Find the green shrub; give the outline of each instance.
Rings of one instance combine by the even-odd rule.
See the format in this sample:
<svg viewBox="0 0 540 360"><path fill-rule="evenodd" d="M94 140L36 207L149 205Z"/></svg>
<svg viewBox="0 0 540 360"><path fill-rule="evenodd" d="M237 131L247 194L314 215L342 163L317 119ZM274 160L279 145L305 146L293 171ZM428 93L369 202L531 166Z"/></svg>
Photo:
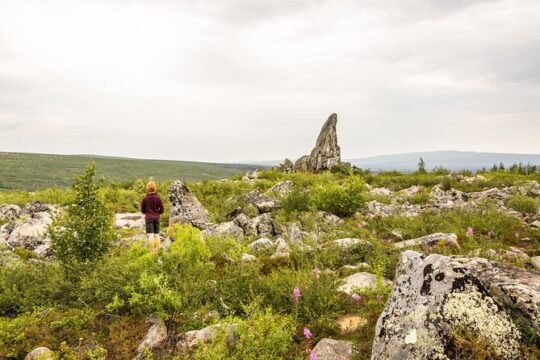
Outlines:
<svg viewBox="0 0 540 360"><path fill-rule="evenodd" d="M282 315L274 313L270 308L263 310L258 309L257 305L252 305L246 311L248 316L244 319L236 318L229 319L223 323L236 323L237 327L235 333L234 342L230 343L229 335L226 331L226 326L222 326L222 330L210 344L202 344L195 354L195 359L200 360L206 360L227 359L234 360L238 359L249 360L265 359L272 360L288 358L290 348L293 344L293 337L295 333L295 326L292 317L288 315Z"/></svg>
<svg viewBox="0 0 540 360"><path fill-rule="evenodd" d="M94 183L95 165L90 164L82 175L75 178L73 186L75 197L73 203L68 206L67 217L56 219L50 230L52 243L51 247L56 257L65 263L94 261L105 255L115 237L112 225L112 215L105 205L102 198L99 194L100 185Z"/></svg>
<svg viewBox="0 0 540 360"><path fill-rule="evenodd" d="M341 217L345 217L353 215L365 204L364 189L364 183L362 179L358 177L351 177L342 185L335 183L330 183L316 186L313 191L311 202L316 209L326 211Z"/></svg>
<svg viewBox="0 0 540 360"><path fill-rule="evenodd" d="M519 212L523 213L534 214L538 211L539 205L539 201L533 198L527 196L521 195L515 195L510 197L507 201L507 205L513 209Z"/></svg>
<svg viewBox="0 0 540 360"><path fill-rule="evenodd" d="M285 211L290 212L301 212L308 211L310 207L310 197L308 192L298 189L294 189L286 198L282 200L282 207Z"/></svg>

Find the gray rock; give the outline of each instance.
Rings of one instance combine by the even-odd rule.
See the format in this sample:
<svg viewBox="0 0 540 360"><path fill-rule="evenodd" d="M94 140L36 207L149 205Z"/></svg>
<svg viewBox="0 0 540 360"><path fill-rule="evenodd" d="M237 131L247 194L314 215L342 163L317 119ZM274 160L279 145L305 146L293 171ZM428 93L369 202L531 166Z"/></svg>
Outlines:
<svg viewBox="0 0 540 360"><path fill-rule="evenodd" d="M21 215L21 209L19 206L10 204L2 204L4 205L0 205L0 220L14 221L16 219Z"/></svg>
<svg viewBox="0 0 540 360"><path fill-rule="evenodd" d="M54 355L52 351L46 347L38 347L33 350L29 353L28 353L24 359L25 360L53 360L53 355Z"/></svg>
<svg viewBox="0 0 540 360"><path fill-rule="evenodd" d="M172 225L177 223L184 224L191 224L199 228L204 229L208 227L211 223L210 217L208 212L187 187L179 180L178 180L169 185L168 194L171 207L169 225Z"/></svg>
<svg viewBox="0 0 540 360"><path fill-rule="evenodd" d="M212 341L221 331L225 331L227 334L227 343L232 344L235 340L235 334L237 327L237 323L233 323L229 324L220 324L212 325L202 329L189 331L177 336L178 340L176 344L177 349L180 354L185 354L196 347L200 343L207 343Z"/></svg>
<svg viewBox="0 0 540 360"><path fill-rule="evenodd" d="M259 190L253 190L245 195L246 200L250 203L254 205L258 209L259 213L267 213L279 209L281 205L280 201L274 198L264 195L260 194Z"/></svg>
<svg viewBox="0 0 540 360"><path fill-rule="evenodd" d="M23 217L11 223L3 225L0 229L0 241L4 240L10 249L21 248L25 248L30 250L34 250L40 246L38 256L44 255L46 256L50 255L50 239L48 233L48 227L52 224L52 220L50 214L46 212L33 213L33 217Z"/></svg>
<svg viewBox="0 0 540 360"><path fill-rule="evenodd" d="M373 188L369 190L370 195L375 196L392 196L393 194L394 193L390 190L386 188Z"/></svg>
<svg viewBox="0 0 540 360"><path fill-rule="evenodd" d="M360 272L351 275L346 278L344 284L339 287L339 291L352 296L354 288L364 288L369 287L373 288L377 287L379 281L377 275L365 272ZM384 278L383 277L381 285L390 285L393 283L389 280Z"/></svg>
<svg viewBox="0 0 540 360"><path fill-rule="evenodd" d="M509 250L506 251L505 255L508 259L512 260L516 260L518 259L523 261L527 261L529 260L529 256L522 250L516 247L509 247Z"/></svg>
<svg viewBox="0 0 540 360"><path fill-rule="evenodd" d="M147 332L143 340L139 345L137 349L135 359L145 359L145 349L151 350L157 348L164 343L167 338L167 329L163 320L153 314L145 320L152 325Z"/></svg>
<svg viewBox="0 0 540 360"><path fill-rule="evenodd" d="M303 233L294 222L290 227L288 233L288 237L291 242L300 244L303 243L304 238L304 234Z"/></svg>
<svg viewBox="0 0 540 360"><path fill-rule="evenodd" d="M115 227L121 229L134 229L141 230L145 228L145 215L141 213L116 213L115 216Z"/></svg>
<svg viewBox="0 0 540 360"><path fill-rule="evenodd" d="M237 239L243 238L244 232L242 228L237 225L234 221L229 221L231 222L226 222L218 224L214 224L207 227L202 233L206 236L213 236L226 235L231 236Z"/></svg>
<svg viewBox="0 0 540 360"><path fill-rule="evenodd" d="M530 224L531 227L536 228L540 228L540 221L538 220L534 221Z"/></svg>
<svg viewBox="0 0 540 360"><path fill-rule="evenodd" d="M275 245L270 239L266 238L261 238L259 239L254 241L249 245L255 252L259 252L267 250L271 248Z"/></svg>
<svg viewBox="0 0 540 360"><path fill-rule="evenodd" d="M405 251L400 256L396 271L396 276L391 296L378 320L371 359L451 359L459 355L452 351L455 331L460 330L473 334L491 346L497 358L514 359L523 358L520 348L521 335L509 314L517 312L521 318L539 330L540 310L540 273L509 267L480 258L450 257L434 254L428 256L412 251Z"/></svg>
<svg viewBox="0 0 540 360"><path fill-rule="evenodd" d="M40 213L45 212L49 213L55 210L55 207L52 205L46 204L39 201L34 201L24 206L21 211L21 214L26 214L32 216L37 213Z"/></svg>
<svg viewBox="0 0 540 360"><path fill-rule="evenodd" d="M279 165L279 168L285 173L290 173L294 172L294 166L293 162L288 159L285 159L283 163Z"/></svg>
<svg viewBox="0 0 540 360"><path fill-rule="evenodd" d="M240 258L240 261L243 262L251 262L256 261L257 258L253 255L245 253L243 253Z"/></svg>
<svg viewBox="0 0 540 360"><path fill-rule="evenodd" d="M367 241L362 239L352 238L343 238L345 239L340 239L332 241L332 245L340 248L344 250L361 244L363 245L370 246L374 246L369 242Z"/></svg>
<svg viewBox="0 0 540 360"><path fill-rule="evenodd" d="M449 245L458 248L460 247L457 241L457 235L450 233L436 233L432 234L418 238L399 242L392 244L397 249L402 249L407 247L420 246L424 246L426 245L431 246L441 244Z"/></svg>
<svg viewBox="0 0 540 360"><path fill-rule="evenodd" d="M250 220L249 227L246 233L253 234L260 236L271 236L278 235L278 227L276 223L268 213L266 213L253 218Z"/></svg>
<svg viewBox="0 0 540 360"><path fill-rule="evenodd" d="M275 185L268 190L269 193L272 193L280 197L285 197L289 195L292 191L294 186L292 181L288 180L285 181L281 182L280 182Z"/></svg>
<svg viewBox="0 0 540 360"><path fill-rule="evenodd" d="M316 354L318 360L353 360L353 347L351 341L339 340L335 340L327 338L322 338L317 344L312 351Z"/></svg>
<svg viewBox="0 0 540 360"><path fill-rule="evenodd" d="M324 223L335 226L343 223L345 221L344 220L337 216L333 214L323 211L319 211L318 214L322 219Z"/></svg>
<svg viewBox="0 0 540 360"><path fill-rule="evenodd" d="M531 265L537 270L540 270L540 256L535 256L530 258Z"/></svg>
<svg viewBox="0 0 540 360"><path fill-rule="evenodd" d="M294 171L309 172L317 172L330 169L335 165L339 164L341 160L340 147L338 146L336 129L337 119L337 114L330 114L330 116L323 126L317 139L315 148L312 151L310 155L306 155L297 160L294 166Z"/></svg>

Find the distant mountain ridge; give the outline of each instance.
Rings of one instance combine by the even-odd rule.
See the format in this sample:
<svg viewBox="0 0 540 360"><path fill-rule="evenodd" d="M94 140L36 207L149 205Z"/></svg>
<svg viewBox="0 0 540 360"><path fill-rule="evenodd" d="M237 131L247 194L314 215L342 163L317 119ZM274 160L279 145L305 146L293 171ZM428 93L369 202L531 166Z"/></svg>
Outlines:
<svg viewBox="0 0 540 360"><path fill-rule="evenodd" d="M417 152L386 155L362 158L345 159L345 160L358 167L374 171L383 170L413 171L417 169L417 165L420 158L424 160L427 169L432 169L435 167L441 166L450 170L478 170L484 168L490 169L495 164L503 163L506 167L516 163L540 165L540 154L525 154L497 153L462 151L430 151L428 152Z"/></svg>

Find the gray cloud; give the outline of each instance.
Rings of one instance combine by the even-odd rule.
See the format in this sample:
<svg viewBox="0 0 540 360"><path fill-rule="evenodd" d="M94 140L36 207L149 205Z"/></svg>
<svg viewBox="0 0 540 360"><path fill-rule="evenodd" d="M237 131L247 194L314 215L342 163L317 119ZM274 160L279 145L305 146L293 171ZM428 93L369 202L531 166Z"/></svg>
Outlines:
<svg viewBox="0 0 540 360"><path fill-rule="evenodd" d="M263 1L255 0L205 1L64 1L0 2L0 150L103 154L157 158L226 161L259 158L269 159L299 156L310 149L325 118L334 111L339 115L338 130L345 157L423 150L449 149L510 152L540 152L540 111L538 103L540 88L540 4L534 0L462 1L329 1ZM159 139L155 147L141 146L151 133Z"/></svg>

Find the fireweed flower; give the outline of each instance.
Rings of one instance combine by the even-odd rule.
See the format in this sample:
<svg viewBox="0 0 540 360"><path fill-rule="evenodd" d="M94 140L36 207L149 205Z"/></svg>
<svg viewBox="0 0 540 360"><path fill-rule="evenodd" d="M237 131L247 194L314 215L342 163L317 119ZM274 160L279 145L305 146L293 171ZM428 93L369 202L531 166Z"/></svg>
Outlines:
<svg viewBox="0 0 540 360"><path fill-rule="evenodd" d="M358 306L361 300L362 299L360 295L356 294L353 294L351 297L353 301L354 301L357 306Z"/></svg>
<svg viewBox="0 0 540 360"><path fill-rule="evenodd" d="M466 235L468 237L473 237L474 233L474 232L472 227L468 227Z"/></svg>
<svg viewBox="0 0 540 360"><path fill-rule="evenodd" d="M303 333L303 334L306 340L312 339L310 338L313 336L309 328L305 327L304 326Z"/></svg>
<svg viewBox="0 0 540 360"><path fill-rule="evenodd" d="M314 271L313 269L314 273L314 274L317 280L319 280L320 274L320 269L317 267L315 267Z"/></svg>
<svg viewBox="0 0 540 360"><path fill-rule="evenodd" d="M310 356L310 360L318 360L318 358L315 352L313 351L311 351Z"/></svg>
<svg viewBox="0 0 540 360"><path fill-rule="evenodd" d="M295 287L293 291L293 295L295 299L295 303L298 304L299 300L300 296L301 298L301 293L299 288L297 287Z"/></svg>

